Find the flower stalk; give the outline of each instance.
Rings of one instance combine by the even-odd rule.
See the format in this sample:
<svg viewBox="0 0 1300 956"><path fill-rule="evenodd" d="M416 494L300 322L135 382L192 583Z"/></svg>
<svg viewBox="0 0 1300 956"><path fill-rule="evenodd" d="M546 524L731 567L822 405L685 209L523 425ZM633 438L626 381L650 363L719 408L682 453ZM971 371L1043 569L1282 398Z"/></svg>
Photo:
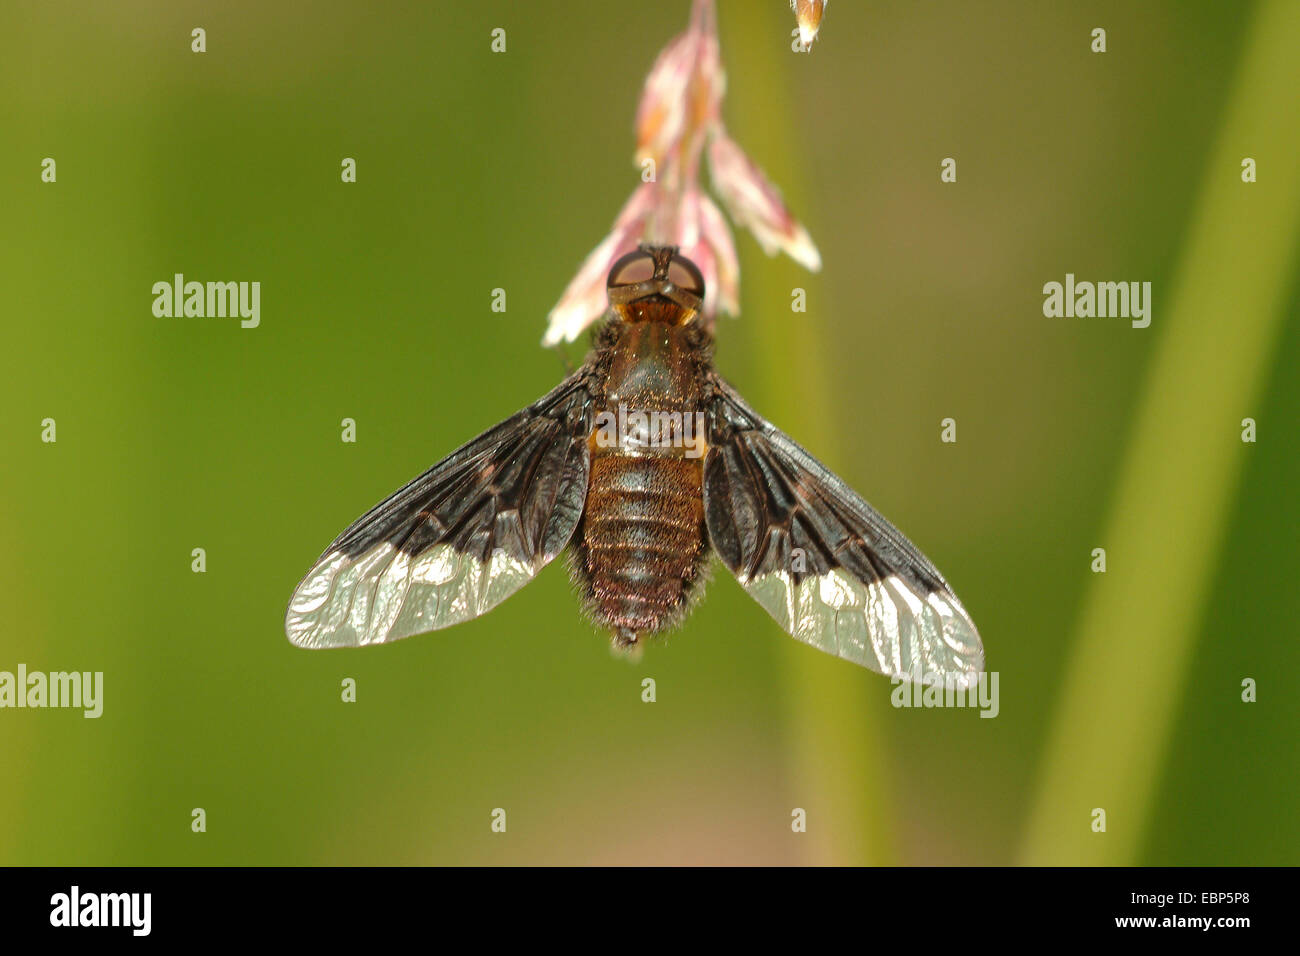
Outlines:
<svg viewBox="0 0 1300 956"><path fill-rule="evenodd" d="M769 256L783 252L813 272L820 270L821 258L808 232L788 211L779 191L729 135L721 117L726 81L718 43L714 0L695 0L687 30L671 40L658 56L646 79L636 115L636 163L643 179L618 214L609 233L588 256L549 315L544 346L573 341L605 312L605 278L613 262L642 242L676 246L701 269L707 288L703 319L712 326L717 314L739 314L739 264L730 223L702 183L702 169L707 158L712 188L736 224L748 229Z"/></svg>

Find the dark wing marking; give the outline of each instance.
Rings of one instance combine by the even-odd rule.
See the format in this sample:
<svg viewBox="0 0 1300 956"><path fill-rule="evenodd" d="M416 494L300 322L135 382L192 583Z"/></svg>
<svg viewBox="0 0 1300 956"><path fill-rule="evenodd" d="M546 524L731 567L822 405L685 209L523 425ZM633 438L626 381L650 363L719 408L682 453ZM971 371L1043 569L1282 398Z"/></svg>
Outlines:
<svg viewBox="0 0 1300 956"><path fill-rule="evenodd" d="M565 547L582 514L587 489L592 405L587 385L589 371L584 367L543 398L469 442L366 513L339 536L299 584L289 604L284 626L291 643L310 648L363 645L391 641L458 623L486 612L526 583Z"/></svg>
<svg viewBox="0 0 1300 956"><path fill-rule="evenodd" d="M890 676L969 685L984 666L981 640L964 607L932 563L878 512L801 447L751 409L731 386L715 375L716 394L709 407L710 447L704 466L704 507L711 544L742 585L789 634L818 648Z"/></svg>

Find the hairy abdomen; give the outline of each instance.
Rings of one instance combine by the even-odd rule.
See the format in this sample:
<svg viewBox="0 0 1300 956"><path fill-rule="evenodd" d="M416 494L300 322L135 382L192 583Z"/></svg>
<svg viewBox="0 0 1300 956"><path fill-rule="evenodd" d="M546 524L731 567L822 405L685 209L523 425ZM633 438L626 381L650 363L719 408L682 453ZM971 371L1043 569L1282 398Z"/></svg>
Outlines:
<svg viewBox="0 0 1300 956"><path fill-rule="evenodd" d="M706 554L701 482L701 459L653 455L638 457L614 452L593 457L587 503L578 538L577 571L590 610L597 622L611 629L618 643L634 643L638 637L674 623L685 609Z"/></svg>

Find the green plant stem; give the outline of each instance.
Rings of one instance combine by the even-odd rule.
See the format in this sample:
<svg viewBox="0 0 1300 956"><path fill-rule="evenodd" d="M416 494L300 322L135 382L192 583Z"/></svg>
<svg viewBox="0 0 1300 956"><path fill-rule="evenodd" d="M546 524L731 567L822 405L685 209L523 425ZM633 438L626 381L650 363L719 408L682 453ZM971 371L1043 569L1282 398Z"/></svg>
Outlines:
<svg viewBox="0 0 1300 956"><path fill-rule="evenodd" d="M1300 130L1296 110L1296 51L1300 49L1300 5L1293 0L1270 0L1259 6L1247 35L1239 75L1190 225L1189 237L1168 297L1156 286L1151 330L1155 348L1112 506L1098 545L1107 549L1108 572L1093 577L1047 746L1045 763L1019 857L1025 863L1129 865L1138 862L1175 710L1184 686L1201 612L1244 459L1253 447L1238 440L1242 418L1253 417L1284 322L1285 298L1300 229ZM1260 423L1262 441L1290 441L1290 423ZM1257 159L1259 182L1241 182L1242 158ZM1105 809L1107 832L1092 832L1093 809Z"/></svg>
<svg viewBox="0 0 1300 956"><path fill-rule="evenodd" d="M783 678L790 797L809 814L806 858L810 863L836 865L890 862L891 856L884 821L889 819L878 730L863 690L864 674L798 643L784 641L777 659ZM724 324L719 336L745 336L762 385L748 388L763 413L832 465L835 453L832 390L824 372L826 344L819 316L827 312L824 299L804 314L791 312L791 270L798 272L794 284L808 288L818 280L783 260L772 262L751 255L741 275L744 314L731 328ZM786 40L793 23L782 4L735 3L721 10L722 52L734 85L729 119L739 141L780 186L792 212L802 217L806 158L798 154L795 127L791 121L797 106L790 92L796 57ZM752 106L737 108L736 99Z"/></svg>

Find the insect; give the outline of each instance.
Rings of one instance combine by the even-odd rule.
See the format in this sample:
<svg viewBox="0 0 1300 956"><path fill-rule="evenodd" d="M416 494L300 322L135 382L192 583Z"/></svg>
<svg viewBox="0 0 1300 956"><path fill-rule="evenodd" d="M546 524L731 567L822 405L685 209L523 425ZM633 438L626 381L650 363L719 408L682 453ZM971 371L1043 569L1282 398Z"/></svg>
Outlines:
<svg viewBox="0 0 1300 956"><path fill-rule="evenodd" d="M466 621L496 607L568 547L572 572L590 616L611 633L615 647L630 648L681 621L700 592L711 551L787 633L813 646L887 675L968 685L983 668L983 646L969 615L934 565L893 526L810 454L754 411L714 369L712 337L698 320L706 292L700 270L672 246L642 246L614 263L607 285L611 314L595 334L587 362L548 394L460 448L354 521L326 550L295 590L284 622L290 642L309 649L389 642Z"/></svg>

